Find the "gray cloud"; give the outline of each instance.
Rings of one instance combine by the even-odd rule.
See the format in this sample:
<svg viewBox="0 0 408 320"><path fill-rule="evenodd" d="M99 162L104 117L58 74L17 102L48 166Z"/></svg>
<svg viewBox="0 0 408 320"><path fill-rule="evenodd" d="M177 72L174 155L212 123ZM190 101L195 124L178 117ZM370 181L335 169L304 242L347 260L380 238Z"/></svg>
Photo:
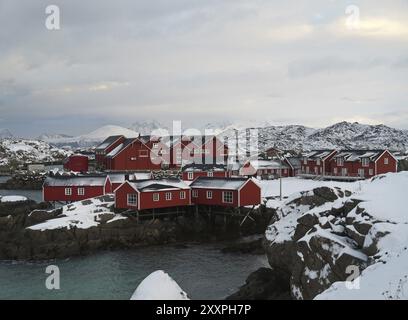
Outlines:
<svg viewBox="0 0 408 320"><path fill-rule="evenodd" d="M369 26L371 19L383 19L400 23L378 34L371 30L349 33L340 22L349 1L292 1L196 0L112 1L90 0L52 1L61 7L62 29L53 33L44 28L45 8L50 1L23 1L1 0L0 5L0 108L3 127L8 127L18 134L35 135L44 131L74 133L85 132L107 123L127 125L134 121L155 118L159 120L178 119L194 124L216 120L264 119L279 124L300 123L316 127L326 125L338 119L370 119L386 113L397 113L401 117L384 117L385 124L408 128L405 106L406 102L408 44L403 26L408 19L406 1L356 1Z"/></svg>

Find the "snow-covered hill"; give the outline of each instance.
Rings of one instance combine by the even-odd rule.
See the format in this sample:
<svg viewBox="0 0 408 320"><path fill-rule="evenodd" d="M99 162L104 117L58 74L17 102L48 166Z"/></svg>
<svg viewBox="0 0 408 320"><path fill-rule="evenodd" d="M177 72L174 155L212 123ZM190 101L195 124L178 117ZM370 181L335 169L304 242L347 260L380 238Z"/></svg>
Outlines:
<svg viewBox="0 0 408 320"><path fill-rule="evenodd" d="M0 128L0 139L14 138L13 137L13 135L8 129L4 128Z"/></svg>
<svg viewBox="0 0 408 320"><path fill-rule="evenodd" d="M111 135L123 135L127 137L136 137L139 135L138 132L120 126L112 125L106 125L95 130L89 133L74 137L70 137L65 135L49 135L45 134L41 136L41 140L53 145L60 147L65 146L70 146L74 148L79 147L91 147L95 146Z"/></svg>
<svg viewBox="0 0 408 320"><path fill-rule="evenodd" d="M274 147L285 150L302 150L342 148L363 149L375 149L388 148L394 150L408 150L408 131L391 128L384 125L369 125L357 123L341 122L322 129L315 129L300 125L274 126L258 127L259 145L260 150L270 147ZM224 132L231 131L231 127Z"/></svg>
<svg viewBox="0 0 408 320"><path fill-rule="evenodd" d="M332 182L332 186L322 186L311 190L305 185L303 191L291 195L278 207L276 216L265 233L265 247L270 265L275 269L284 271L290 284L292 297L298 299L407 299L408 269L408 218L406 214L407 199L405 190L408 185L408 172L384 174L366 181L352 183L348 185ZM299 180L297 189L305 182Z"/></svg>
<svg viewBox="0 0 408 320"><path fill-rule="evenodd" d="M374 149L386 148L404 151L408 150L408 130L400 130L381 125L369 125L357 123L341 122L325 128L317 129L299 125L273 126L264 121L256 122L240 122L232 124L226 121L205 124L202 128L198 128L203 134L205 129L210 129L220 133L224 137L235 137L235 129L239 131L239 136L245 139L247 129L257 129L258 135L259 151L269 147L274 147L285 150L303 150L335 148ZM63 135L41 135L39 139L59 147L65 146L78 147L93 147L111 135L124 135L128 137L135 137L139 135L149 135L153 132L165 135L172 132L171 126L154 120L152 121L137 121L129 128L112 125L104 126L89 133L74 137ZM188 128L187 124L183 123L183 129Z"/></svg>
<svg viewBox="0 0 408 320"><path fill-rule="evenodd" d="M4 139L0 140L0 166L8 165L13 162L24 163L31 163L41 161L54 161L61 160L71 153L70 152L51 146L47 143L42 141L34 140L16 139Z"/></svg>

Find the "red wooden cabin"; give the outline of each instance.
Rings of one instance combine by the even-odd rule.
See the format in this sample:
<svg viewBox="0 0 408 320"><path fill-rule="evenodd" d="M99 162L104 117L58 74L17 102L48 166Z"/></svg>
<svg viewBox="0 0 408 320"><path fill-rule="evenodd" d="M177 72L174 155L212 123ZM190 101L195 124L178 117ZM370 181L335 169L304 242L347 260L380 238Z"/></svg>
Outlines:
<svg viewBox="0 0 408 320"><path fill-rule="evenodd" d="M126 181L130 181L145 180L154 178L152 172L110 172L106 175L109 177L112 187L112 191L114 191L121 185Z"/></svg>
<svg viewBox="0 0 408 320"><path fill-rule="evenodd" d="M46 201L71 202L78 201L103 195L112 192L112 188L109 177L103 176L60 176L56 177L47 177L43 185L43 200Z"/></svg>
<svg viewBox="0 0 408 320"><path fill-rule="evenodd" d="M386 150L345 150L339 152L331 161L331 176L353 177L366 178L370 178L376 175L391 172L397 172L398 168L398 161L390 151Z"/></svg>
<svg viewBox="0 0 408 320"><path fill-rule="evenodd" d="M148 180L132 182L125 182L120 187L115 190L115 207L119 209L125 209L144 210L164 208L186 206L191 205L191 188L179 179L163 179L161 180Z"/></svg>
<svg viewBox="0 0 408 320"><path fill-rule="evenodd" d="M302 160L301 171L303 174L322 175L328 175L331 171L330 165L331 163L331 159L337 154L337 150L317 150L304 155Z"/></svg>
<svg viewBox="0 0 408 320"><path fill-rule="evenodd" d="M68 171L79 172L87 172L89 167L89 160L88 156L79 154L74 154L65 159L63 163L64 170Z"/></svg>
<svg viewBox="0 0 408 320"><path fill-rule="evenodd" d="M244 206L257 205L261 203L261 188L253 179L235 178L209 178L199 177L190 186L192 190L192 203L198 205L205 205L227 207L235 207L235 208Z"/></svg>
<svg viewBox="0 0 408 320"><path fill-rule="evenodd" d="M285 163L279 160L250 160L244 164L244 165L240 170L240 176L256 176L263 177L267 176L278 177L288 177L290 172L290 167Z"/></svg>
<svg viewBox="0 0 408 320"><path fill-rule="evenodd" d="M98 167L102 169L106 169L106 155L108 154L125 140L125 137L122 135L117 135L115 136L111 136L106 139L100 144L96 147L95 152L95 159Z"/></svg>
<svg viewBox="0 0 408 320"><path fill-rule="evenodd" d="M226 165L220 164L196 164L192 163L194 164L189 164L184 166L182 170L182 180L193 181L199 177L220 178L227 178L231 177L231 171L228 170Z"/></svg>

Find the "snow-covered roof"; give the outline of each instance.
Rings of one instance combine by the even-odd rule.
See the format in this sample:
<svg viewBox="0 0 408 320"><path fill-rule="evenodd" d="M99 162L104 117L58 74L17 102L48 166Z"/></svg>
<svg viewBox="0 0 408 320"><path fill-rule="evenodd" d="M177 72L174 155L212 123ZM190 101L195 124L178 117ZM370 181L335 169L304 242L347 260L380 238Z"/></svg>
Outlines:
<svg viewBox="0 0 408 320"><path fill-rule="evenodd" d="M323 159L329 156L334 150L315 150L303 155L307 158L311 159L315 159L320 158L318 159Z"/></svg>
<svg viewBox="0 0 408 320"><path fill-rule="evenodd" d="M222 164L198 164L192 163L184 166L183 167L182 171L186 172L205 171L205 172L212 171L226 171L226 166Z"/></svg>
<svg viewBox="0 0 408 320"><path fill-rule="evenodd" d="M128 173L118 172L114 172L112 173L108 173L109 180L113 183L122 183L126 181L127 180L131 181L138 180L144 180L151 179L152 175L150 172L140 172Z"/></svg>
<svg viewBox="0 0 408 320"><path fill-rule="evenodd" d="M243 178L216 178L198 177L194 182L189 185L193 188L212 189L236 190L237 190L241 188L249 179Z"/></svg>
<svg viewBox="0 0 408 320"><path fill-rule="evenodd" d="M359 161L364 158L367 158L373 161L374 161L386 150L344 150L339 152L336 156L336 158L344 158L346 162L347 161L353 162L355 161Z"/></svg>
<svg viewBox="0 0 408 320"><path fill-rule="evenodd" d="M96 150L104 150L109 147L109 146L120 138L124 136L121 135L115 135L107 138L100 144L96 147Z"/></svg>
<svg viewBox="0 0 408 320"><path fill-rule="evenodd" d="M288 166L280 161L276 160L252 160L249 162L252 167L257 170L268 169L284 169L288 168Z"/></svg>
<svg viewBox="0 0 408 320"><path fill-rule="evenodd" d="M175 189L190 189L190 187L180 179L162 179L156 180L150 179L148 180L144 180L138 181L128 182L135 190L144 191L160 190Z"/></svg>
<svg viewBox="0 0 408 320"><path fill-rule="evenodd" d="M286 157L286 159L294 169L300 169L301 167L301 161L300 157Z"/></svg>
<svg viewBox="0 0 408 320"><path fill-rule="evenodd" d="M77 186L104 186L106 180L106 176L61 176L57 177L47 177L44 183L44 186L60 186L64 187Z"/></svg>

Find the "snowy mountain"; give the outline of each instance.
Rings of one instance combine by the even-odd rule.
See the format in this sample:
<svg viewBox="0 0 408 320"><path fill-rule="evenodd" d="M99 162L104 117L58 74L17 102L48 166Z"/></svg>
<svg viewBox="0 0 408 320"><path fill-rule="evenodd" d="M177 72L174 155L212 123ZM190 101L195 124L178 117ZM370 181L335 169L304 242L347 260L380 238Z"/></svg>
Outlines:
<svg viewBox="0 0 408 320"><path fill-rule="evenodd" d="M8 129L4 128L0 128L0 139L14 138L13 137L13 135Z"/></svg>
<svg viewBox="0 0 408 320"><path fill-rule="evenodd" d="M142 135L150 135L153 133L159 135L166 135L171 134L171 127L163 123L154 120L150 121L138 121L133 123L129 128L131 130L139 133Z"/></svg>
<svg viewBox="0 0 408 320"><path fill-rule="evenodd" d="M274 147L285 150L300 150L344 148L361 149L377 149L386 148L394 150L408 150L408 131L391 128L384 125L369 125L357 123L341 122L319 130L299 125L277 126L270 126L255 128L258 130L259 148L261 150L270 147ZM231 131L229 128L226 132Z"/></svg>
<svg viewBox="0 0 408 320"><path fill-rule="evenodd" d="M127 137L137 137L139 134L133 130L118 126L112 125L106 125L95 130L89 133L74 137L59 134L57 135L48 135L46 134L39 137L41 140L53 145L60 147L65 146L69 146L74 148L79 147L92 147L98 144L108 137L112 135L123 135Z"/></svg>
<svg viewBox="0 0 408 320"><path fill-rule="evenodd" d="M26 163L42 161L54 161L61 160L71 153L51 146L47 143L42 141L34 140L16 139L4 139L0 140L0 166L6 166L13 162L22 163Z"/></svg>

